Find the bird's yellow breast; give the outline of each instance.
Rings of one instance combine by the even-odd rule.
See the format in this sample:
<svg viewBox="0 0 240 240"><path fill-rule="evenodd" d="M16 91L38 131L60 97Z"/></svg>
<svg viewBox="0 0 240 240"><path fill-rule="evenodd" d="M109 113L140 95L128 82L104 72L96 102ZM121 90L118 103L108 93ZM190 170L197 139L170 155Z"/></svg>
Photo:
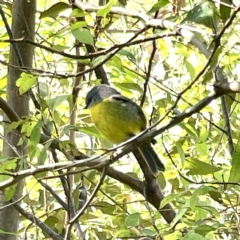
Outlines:
<svg viewBox="0 0 240 240"><path fill-rule="evenodd" d="M99 103L93 105L90 109L92 120L95 125L102 135L112 143L120 143L135 135L140 132L146 128L146 119L140 107L132 102L123 102L110 98L106 98L108 99L104 99Z"/></svg>

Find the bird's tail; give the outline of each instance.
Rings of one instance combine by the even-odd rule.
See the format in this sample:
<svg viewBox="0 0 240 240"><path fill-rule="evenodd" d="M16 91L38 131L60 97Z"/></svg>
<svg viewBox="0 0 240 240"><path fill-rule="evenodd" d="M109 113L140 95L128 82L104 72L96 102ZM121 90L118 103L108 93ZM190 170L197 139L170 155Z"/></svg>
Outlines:
<svg viewBox="0 0 240 240"><path fill-rule="evenodd" d="M150 143L149 143L142 145L137 148L137 149L133 151L133 153L138 160L139 156L139 152L140 153L142 157L148 165L155 177L156 176L157 176L159 170L161 171L165 171L165 167L163 163L161 161L157 154L153 148ZM141 167L141 164L140 165Z"/></svg>

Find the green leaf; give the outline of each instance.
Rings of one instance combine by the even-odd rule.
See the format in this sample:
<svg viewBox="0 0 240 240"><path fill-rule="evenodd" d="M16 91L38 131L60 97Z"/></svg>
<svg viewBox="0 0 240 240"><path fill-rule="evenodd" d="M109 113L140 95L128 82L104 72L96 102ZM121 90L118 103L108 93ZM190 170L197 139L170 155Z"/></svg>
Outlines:
<svg viewBox="0 0 240 240"><path fill-rule="evenodd" d="M97 15L97 16L104 17L110 12L112 6L116 4L117 2L117 0L109 0L109 2L102 8L98 10Z"/></svg>
<svg viewBox="0 0 240 240"><path fill-rule="evenodd" d="M240 170L239 172L240 166L240 139L238 139L238 141L235 147L234 152L232 158L232 167L230 171L229 182L239 182L240 180Z"/></svg>
<svg viewBox="0 0 240 240"><path fill-rule="evenodd" d="M37 77L27 73L22 73L20 77L16 82L16 86L19 87L19 91L20 95L21 95L27 92L32 86L36 84L38 78Z"/></svg>
<svg viewBox="0 0 240 240"><path fill-rule="evenodd" d="M121 49L117 54L128 57L129 59L135 63L136 62L136 58L134 54L132 54L130 50L125 49Z"/></svg>
<svg viewBox="0 0 240 240"><path fill-rule="evenodd" d="M183 21L182 23L189 22L193 22L204 25L205 26L212 29L215 27L214 20L214 12L212 8L207 4L199 4L191 10L189 11L186 17Z"/></svg>
<svg viewBox="0 0 240 240"><path fill-rule="evenodd" d="M84 21L81 21L77 22L73 24L70 26L70 30L72 30L82 28L87 26L87 23Z"/></svg>
<svg viewBox="0 0 240 240"><path fill-rule="evenodd" d="M193 195L198 196L207 194L209 191L210 190L208 186L201 186L193 192Z"/></svg>
<svg viewBox="0 0 240 240"><path fill-rule="evenodd" d="M132 231L129 229L121 229L117 231L116 231L113 237L113 239L115 239L119 237L129 237L131 235Z"/></svg>
<svg viewBox="0 0 240 240"><path fill-rule="evenodd" d="M9 160L5 160L4 162L0 164L0 173L8 172L10 172L10 173L14 171L16 169L17 165L17 163L18 159L16 158L9 158ZM10 176L4 175L2 175L0 174L0 182L3 181L7 180L9 177Z"/></svg>
<svg viewBox="0 0 240 240"><path fill-rule="evenodd" d="M178 142L176 142L176 144L177 150L180 155L180 157L182 161L182 162L184 166L185 158L185 153L182 147L182 143Z"/></svg>
<svg viewBox="0 0 240 240"><path fill-rule="evenodd" d="M183 240L194 240L192 239L197 240L205 240L205 238L201 235L197 233L196 233L192 230L186 234L182 239Z"/></svg>
<svg viewBox="0 0 240 240"><path fill-rule="evenodd" d="M119 0L119 2L122 6L126 6L127 4L127 0Z"/></svg>
<svg viewBox="0 0 240 240"><path fill-rule="evenodd" d="M34 126L36 124L31 121L27 121L22 125L21 132L21 133L25 135L30 137L31 136L32 128L33 130Z"/></svg>
<svg viewBox="0 0 240 240"><path fill-rule="evenodd" d="M16 190L18 184L15 184L11 186L6 188L4 191L4 201L8 201L12 199L14 197Z"/></svg>
<svg viewBox="0 0 240 240"><path fill-rule="evenodd" d="M97 58L93 60L92 65L93 67L100 64L101 63L107 58L109 57L108 53L107 55L97 57Z"/></svg>
<svg viewBox="0 0 240 240"><path fill-rule="evenodd" d="M231 107L234 102L235 104L236 98L236 93L232 93L232 94L225 95L224 98L225 98L228 110L228 112L231 112Z"/></svg>
<svg viewBox="0 0 240 240"><path fill-rule="evenodd" d="M180 126L185 129L190 136L194 141L198 141L198 133L194 127L193 127L189 124L182 124L181 122Z"/></svg>
<svg viewBox="0 0 240 240"><path fill-rule="evenodd" d="M200 154L201 155L207 155L208 153L208 148L206 143L199 143L197 144L196 145L196 149Z"/></svg>
<svg viewBox="0 0 240 240"><path fill-rule="evenodd" d="M74 9L73 10L71 14L71 17L84 17L87 13L78 8L76 8Z"/></svg>
<svg viewBox="0 0 240 240"><path fill-rule="evenodd" d="M94 239L107 239L108 237L107 236L107 232L102 232L99 231L95 232L95 233L97 237ZM92 239L93 239L93 238L92 237Z"/></svg>
<svg viewBox="0 0 240 240"><path fill-rule="evenodd" d="M59 14L61 12L67 9L69 9L72 7L68 4L63 2L59 2L53 5L49 8L40 14L40 19L46 18L47 17L56 18Z"/></svg>
<svg viewBox="0 0 240 240"><path fill-rule="evenodd" d="M144 228L140 230L143 235L148 236L155 236L156 234L156 232L149 229Z"/></svg>
<svg viewBox="0 0 240 240"><path fill-rule="evenodd" d="M59 221L57 217L58 216L49 216L44 222L46 225L50 227L53 231L58 232L56 228L57 224L58 226ZM50 237L47 232L43 231L44 236L48 238Z"/></svg>
<svg viewBox="0 0 240 240"><path fill-rule="evenodd" d="M49 94L49 85L48 84L43 82L39 82L38 86L39 88L39 94L41 98L44 98L48 96Z"/></svg>
<svg viewBox="0 0 240 240"><path fill-rule="evenodd" d="M218 47L211 61L210 65L210 69L213 69L219 61L219 57L221 57L221 55L224 50L224 45L222 45Z"/></svg>
<svg viewBox="0 0 240 240"><path fill-rule="evenodd" d="M175 226L176 223L181 219L182 219L183 215L189 210L189 202L186 202L179 210L176 215L172 222L171 223L172 228L174 226Z"/></svg>
<svg viewBox="0 0 240 240"><path fill-rule="evenodd" d="M103 137L99 132L95 126L85 126L87 127L82 127L79 129L79 133L80 132L84 133L89 136L93 136L98 138L102 138Z"/></svg>
<svg viewBox="0 0 240 240"><path fill-rule="evenodd" d="M56 97L57 98L50 99L46 101L49 107L52 112L56 110L56 109L63 101L68 100L69 96L70 95L64 95L60 96Z"/></svg>
<svg viewBox="0 0 240 240"><path fill-rule="evenodd" d="M220 4L220 9L221 19L222 19L224 23L229 19L231 11L231 8L228 7L223 5L224 4ZM231 0L222 0L221 2L231 5L232 5L232 4Z"/></svg>
<svg viewBox="0 0 240 240"><path fill-rule="evenodd" d="M17 127L23 122L19 121L17 122L13 122L8 125L7 132L8 133L15 129L19 128Z"/></svg>
<svg viewBox="0 0 240 240"><path fill-rule="evenodd" d="M182 196L182 193L178 193L180 194L171 194L163 198L163 199L160 204L160 208L162 208L167 204L171 202L176 200L178 198L176 197Z"/></svg>
<svg viewBox="0 0 240 240"><path fill-rule="evenodd" d="M140 221L140 213L135 213L133 214L132 214L126 217L125 222L126 227L135 227L139 225Z"/></svg>
<svg viewBox="0 0 240 240"><path fill-rule="evenodd" d="M200 202L198 208L204 209L205 210L212 214L215 218L219 218L220 214L218 210L215 208L209 205L208 207L205 202L200 203L202 202Z"/></svg>
<svg viewBox="0 0 240 240"><path fill-rule="evenodd" d="M38 158L38 163L39 165L43 165L47 157L47 151L54 140L55 139L51 139L47 141L44 145L44 146L41 151ZM44 172L43 174L45 174Z"/></svg>
<svg viewBox="0 0 240 240"><path fill-rule="evenodd" d="M188 61L185 61L185 64L188 71L190 75L191 79L194 79L196 75L196 70L194 66Z"/></svg>
<svg viewBox="0 0 240 240"><path fill-rule="evenodd" d="M157 11L161 8L169 4L171 2L168 0L160 0L155 4L154 4L148 13L152 13Z"/></svg>
<svg viewBox="0 0 240 240"><path fill-rule="evenodd" d="M47 157L47 151L43 148L40 153L38 159L38 165L43 165Z"/></svg>
<svg viewBox="0 0 240 240"><path fill-rule="evenodd" d="M161 172L160 171L157 177L158 182L162 190L166 187L167 183L166 184L166 180L163 173Z"/></svg>
<svg viewBox="0 0 240 240"><path fill-rule="evenodd" d="M209 192L210 197L214 200L219 203L223 203L222 197L222 193L215 188L211 187L210 188L211 190Z"/></svg>
<svg viewBox="0 0 240 240"><path fill-rule="evenodd" d="M213 226L205 225L201 225L199 226L194 230L196 233L201 235L204 236L210 232L213 231L215 231L215 228Z"/></svg>
<svg viewBox="0 0 240 240"><path fill-rule="evenodd" d="M1 167L3 163L13 159L15 158L8 156L0 156L0 161Z"/></svg>
<svg viewBox="0 0 240 240"><path fill-rule="evenodd" d="M94 46L94 41L91 33L88 29L84 28L78 29L80 28L76 28L76 29L71 30L72 33L75 38L81 43L82 43Z"/></svg>
<svg viewBox="0 0 240 240"><path fill-rule="evenodd" d="M34 127L31 132L30 139L30 141L37 143L36 144L40 142L41 133L41 129L44 124L43 122L38 122Z"/></svg>
<svg viewBox="0 0 240 240"><path fill-rule="evenodd" d="M179 188L180 182L178 178L174 178L170 181L172 185L172 189L174 190L178 190Z"/></svg>
<svg viewBox="0 0 240 240"><path fill-rule="evenodd" d="M30 141L28 145L28 149L29 155L30 160L32 160L35 156L36 158L36 154L39 152L38 143L40 142L41 132L41 127L39 126L37 126L38 124L41 125L38 123L32 130L31 133L30 137Z"/></svg>
<svg viewBox="0 0 240 240"><path fill-rule="evenodd" d="M72 129L74 131L78 131L79 130L77 126L73 125L69 125L65 126L63 130L64 134L67 134L65 135L69 136L69 133Z"/></svg>
<svg viewBox="0 0 240 240"><path fill-rule="evenodd" d="M143 89L138 85L140 84L128 82L121 82L123 83L117 82L111 82L115 85L114 86L126 92L131 93L132 93L132 90L137 91L140 93L144 92L143 91Z"/></svg>
<svg viewBox="0 0 240 240"><path fill-rule="evenodd" d="M195 190L189 200L190 201L190 205L192 209L193 210L194 210L196 205L198 204L199 200L199 196L202 195L206 195L209 191L209 187L205 186L200 186L199 188Z"/></svg>
<svg viewBox="0 0 240 240"><path fill-rule="evenodd" d="M116 214L114 213L116 209L116 205L112 205L107 202L101 201L101 202L98 207L98 211L99 209L102 213L106 214L115 216L114 215Z"/></svg>
<svg viewBox="0 0 240 240"><path fill-rule="evenodd" d="M115 55L115 56L112 57L108 62L108 64L112 66L113 67L115 67L120 70L122 69L122 64L123 66L121 58Z"/></svg>
<svg viewBox="0 0 240 240"><path fill-rule="evenodd" d="M187 174L192 175L206 175L211 173L216 172L221 170L221 168L219 168L210 164L200 161L196 159L190 158L186 158L185 168L189 170Z"/></svg>
<svg viewBox="0 0 240 240"><path fill-rule="evenodd" d="M206 142L208 138L209 134L209 129L208 131L205 127L201 127L199 138L199 141L202 142Z"/></svg>

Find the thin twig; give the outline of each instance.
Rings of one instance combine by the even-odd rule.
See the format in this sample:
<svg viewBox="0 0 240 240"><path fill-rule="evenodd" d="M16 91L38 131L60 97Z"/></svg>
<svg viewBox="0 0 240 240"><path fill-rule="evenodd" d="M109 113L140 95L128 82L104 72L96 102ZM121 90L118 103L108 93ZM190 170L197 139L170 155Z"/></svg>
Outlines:
<svg viewBox="0 0 240 240"><path fill-rule="evenodd" d="M89 206L93 199L96 195L98 191L103 183L104 180L106 176L106 172L107 168L106 166L102 172L102 174L98 183L93 191L91 195L80 211L70 220L68 225L66 231L65 235L64 240L68 240L71 233L71 229L73 225L87 208Z"/></svg>

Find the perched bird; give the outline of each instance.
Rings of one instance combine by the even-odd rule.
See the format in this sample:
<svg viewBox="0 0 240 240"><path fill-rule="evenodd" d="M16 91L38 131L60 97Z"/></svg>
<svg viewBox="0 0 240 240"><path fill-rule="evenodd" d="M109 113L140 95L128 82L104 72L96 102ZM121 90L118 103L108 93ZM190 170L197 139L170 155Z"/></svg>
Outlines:
<svg viewBox="0 0 240 240"><path fill-rule="evenodd" d="M101 84L101 85L93 87L86 97L86 108L90 110L92 120L95 125L99 131L106 139L115 144L118 144L125 141L144 130L147 126L147 121L142 109L142 108L130 99L122 95L118 91L106 84ZM150 141L137 147L133 152L137 160L141 155L150 168L154 176L156 176L159 170L164 171L165 167L152 147Z"/></svg>

